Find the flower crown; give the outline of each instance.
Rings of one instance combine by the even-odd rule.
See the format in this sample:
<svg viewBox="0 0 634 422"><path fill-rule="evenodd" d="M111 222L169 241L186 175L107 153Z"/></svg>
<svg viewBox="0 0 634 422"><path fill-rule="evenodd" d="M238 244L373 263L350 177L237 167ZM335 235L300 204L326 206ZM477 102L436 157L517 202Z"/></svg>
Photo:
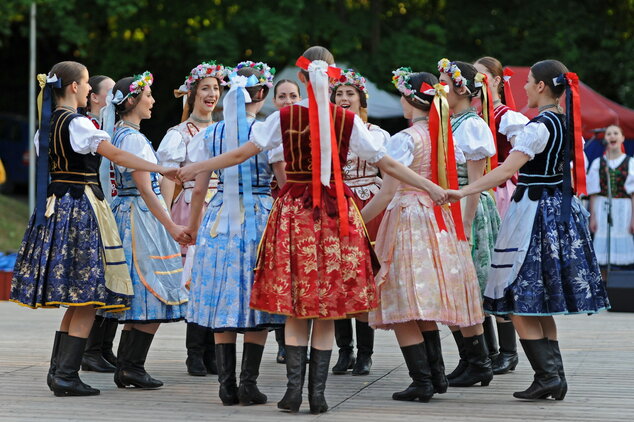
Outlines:
<svg viewBox="0 0 634 422"><path fill-rule="evenodd" d="M218 79L224 83L225 77L233 70L218 63L214 60L206 62L203 62L193 68L181 88L186 88L185 91L189 91L194 83L202 79L209 77L213 77Z"/></svg>
<svg viewBox="0 0 634 422"><path fill-rule="evenodd" d="M261 62L244 61L237 64L233 70L237 71L242 68L249 67L253 68L259 71L260 75L257 75L260 84L265 85L269 88L273 88L273 81L276 70L270 67L265 63Z"/></svg>
<svg viewBox="0 0 634 422"><path fill-rule="evenodd" d="M439 72L445 73L450 75L453 82L455 86L459 88L467 85L467 81L462 75L461 71L455 62L451 62L446 58L442 58L438 63L438 68Z"/></svg>
<svg viewBox="0 0 634 422"><path fill-rule="evenodd" d="M413 73L411 68L407 67L401 67L391 72L393 73L392 82L398 91L403 95L410 98L415 98L415 91L412 86L409 82L410 76Z"/></svg>
<svg viewBox="0 0 634 422"><path fill-rule="evenodd" d="M341 76L336 80L330 84L330 88L334 91L339 87L344 85L353 86L363 93L365 94L366 99L369 98L368 90L367 90L365 77L351 69L347 69L342 71Z"/></svg>
<svg viewBox="0 0 634 422"><path fill-rule="evenodd" d="M145 71L144 73L139 75L135 75L133 81L129 87L129 93L125 96L127 97L131 95L138 95L143 91L146 86L151 86L153 82L153 75L149 71Z"/></svg>

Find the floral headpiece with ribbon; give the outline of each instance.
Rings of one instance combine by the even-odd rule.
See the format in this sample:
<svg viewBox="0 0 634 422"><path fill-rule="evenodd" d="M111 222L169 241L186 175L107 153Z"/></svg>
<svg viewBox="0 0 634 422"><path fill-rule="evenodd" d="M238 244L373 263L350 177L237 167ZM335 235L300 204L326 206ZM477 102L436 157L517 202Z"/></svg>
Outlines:
<svg viewBox="0 0 634 422"><path fill-rule="evenodd" d="M566 88L566 137L562 148L563 154L563 192L562 209L560 219L563 223L568 223L571 213L572 190L579 195L587 195L586 180L583 146L581 113L579 89L579 79L577 74L572 72L567 72L553 79L553 84L556 86L564 84ZM573 172L571 180L571 171L570 164L573 160Z"/></svg>
<svg viewBox="0 0 634 422"><path fill-rule="evenodd" d="M231 68L218 63L214 60L210 61L202 62L191 70L187 78L179 88L178 91L187 94L191 89L193 84L202 79L209 77L213 77L221 81L222 86L226 84L226 78L228 74L232 72Z"/></svg>
<svg viewBox="0 0 634 422"><path fill-rule="evenodd" d="M341 76L337 79L331 81L330 87L334 92L338 87L346 85L355 87L364 94L366 99L370 97L366 86L366 79L361 74L357 72L352 69L346 69L342 71Z"/></svg>
<svg viewBox="0 0 634 422"><path fill-rule="evenodd" d="M516 106L511 88L510 82L511 78L514 73L510 68L506 67L503 71L504 94L505 104L509 108L514 111L516 111Z"/></svg>
<svg viewBox="0 0 634 422"><path fill-rule="evenodd" d="M129 93L123 97L124 99L130 96L130 95L134 96L138 95L147 87L151 86L153 83L153 76L150 72L146 70L145 72L139 75L135 75L133 81L129 87Z"/></svg>
<svg viewBox="0 0 634 422"><path fill-rule="evenodd" d="M317 208L321 204L322 186L329 187L332 174L334 178L335 189L341 234L346 237L349 233L349 225L347 216L348 210L348 204L344 194L342 170L339 156L337 140L334 128L333 116L330 109L329 92L329 78L339 79L341 75L341 69L330 65L322 60L311 60L301 55L296 62L297 66L308 72L309 79L307 86L309 105L309 121L311 148L312 172L312 195L313 207Z"/></svg>
<svg viewBox="0 0 634 422"><path fill-rule="evenodd" d="M428 118L432 151L431 181L444 189L458 189L458 177L454 143L449 116L449 107L446 96L450 88L445 84L439 83L432 86L423 82L419 91L427 95L434 95ZM443 207L449 207L455 224L456 234L459 240L466 242L466 238L462 221L460 202L449 205L435 205L433 208L438 226L441 231L447 231L442 211Z"/></svg>
<svg viewBox="0 0 634 422"><path fill-rule="evenodd" d="M400 67L392 72L392 83L401 94L407 97L411 98L415 98L415 91L409 82L410 76L413 73L411 68L407 67Z"/></svg>
<svg viewBox="0 0 634 422"><path fill-rule="evenodd" d="M138 96L146 87L150 87L153 83L154 77L148 70L139 75L135 75L133 81L129 86L129 92L125 93L118 90L116 92L110 91L106 98L106 105L102 110L102 130L106 131L111 137L114 135L114 129L116 117L116 113L115 106L122 104L127 99L131 96L134 97Z"/></svg>
<svg viewBox="0 0 634 422"><path fill-rule="evenodd" d="M455 62L450 61L446 58L442 58L438 63L438 68L439 72L449 74L455 86L459 88L467 85L467 81L465 77L463 77L460 69Z"/></svg>
<svg viewBox="0 0 634 422"><path fill-rule="evenodd" d="M475 77L475 83L484 87L481 91L482 115L483 118L489 127L493 137L494 145L497 149L497 130L495 120L493 99L490 87L490 82L486 74L478 72ZM495 155L487 159L486 171L487 173L496 168L498 163L497 150Z"/></svg>
<svg viewBox="0 0 634 422"><path fill-rule="evenodd" d="M260 75L258 74L259 84L267 86L269 88L273 88L273 82L274 76L276 72L275 68L272 68L265 63L261 62L244 61L237 64L234 70L238 70L245 67L250 67L255 69L259 71Z"/></svg>

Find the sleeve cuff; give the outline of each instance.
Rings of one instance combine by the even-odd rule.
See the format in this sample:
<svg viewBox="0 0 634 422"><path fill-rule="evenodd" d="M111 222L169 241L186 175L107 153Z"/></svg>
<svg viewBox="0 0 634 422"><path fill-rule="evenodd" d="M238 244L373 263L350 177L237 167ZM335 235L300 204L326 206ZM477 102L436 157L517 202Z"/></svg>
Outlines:
<svg viewBox="0 0 634 422"><path fill-rule="evenodd" d="M512 148L510 152L516 151L521 152L525 154L530 157L530 161L531 160L534 158L535 154L531 149L525 146L521 145L518 145L513 148Z"/></svg>

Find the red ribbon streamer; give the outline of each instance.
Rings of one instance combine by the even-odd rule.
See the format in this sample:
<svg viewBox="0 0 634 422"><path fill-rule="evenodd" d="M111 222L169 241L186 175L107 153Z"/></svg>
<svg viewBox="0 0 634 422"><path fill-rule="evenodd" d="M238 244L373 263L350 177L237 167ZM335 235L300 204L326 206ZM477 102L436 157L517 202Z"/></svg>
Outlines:
<svg viewBox="0 0 634 422"><path fill-rule="evenodd" d="M447 177L450 189L455 190L459 189L457 169L457 165L455 155L455 149L450 120L448 122L448 131L447 154ZM459 240L466 241L467 239L465 234L461 212L460 202L455 202L450 205L451 211L454 221L456 229L456 233Z"/></svg>
<svg viewBox="0 0 634 422"><path fill-rule="evenodd" d="M485 113L483 109L483 115L486 116L486 120L492 134L494 145L496 149L496 153L490 158L490 170L495 169L498 165L497 136L496 138L497 131L495 123L494 111L494 107L492 99L492 93L490 87L490 85L487 74L484 75L483 83L486 89L486 100L484 105L482 106L487 108L487 113Z"/></svg>
<svg viewBox="0 0 634 422"><path fill-rule="evenodd" d="M579 79L576 73L568 72L565 76L571 89L573 110L572 110L574 129L574 155L573 162L574 168L573 172L575 192L579 195L587 195L585 167L583 147L582 130L581 114L579 90Z"/></svg>
<svg viewBox="0 0 634 422"><path fill-rule="evenodd" d="M509 107L511 110L516 111L516 107L510 84L510 79L514 72L507 67L503 69L503 74L506 78L503 79L504 89L505 105Z"/></svg>
<svg viewBox="0 0 634 422"><path fill-rule="evenodd" d="M439 185L439 171L438 167L439 163L438 153L438 144L442 138L439 139L440 123L439 113L434 103L432 103L432 108L429 115L429 128L431 143L431 156L432 160L431 171L431 181L435 184ZM433 205L433 211L440 231L447 231L446 225L442 213L442 207L438 205ZM431 88L424 83L421 87L421 91Z"/></svg>

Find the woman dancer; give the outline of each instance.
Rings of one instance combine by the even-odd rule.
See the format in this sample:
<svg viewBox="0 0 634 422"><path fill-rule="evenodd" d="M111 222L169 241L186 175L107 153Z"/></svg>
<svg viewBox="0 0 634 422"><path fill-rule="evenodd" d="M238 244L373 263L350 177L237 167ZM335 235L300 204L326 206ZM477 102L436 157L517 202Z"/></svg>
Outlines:
<svg viewBox="0 0 634 422"><path fill-rule="evenodd" d="M16 260L12 282L11 301L32 308L56 308L61 305L68 306L55 337L47 380L48 386L56 396L80 396L97 395L99 391L82 382L78 374L88 335L93 325L96 309L125 310L133 291L115 221L99 186L98 171L100 155L106 157L116 163L143 171L163 172L165 169L112 146L109 134L98 129L84 116L77 113L77 107L86 107L87 95L90 89L88 72L85 66L76 62L66 61L55 64L48 75L37 75L44 94L41 110L40 131L36 135L38 156L37 171L37 201Z"/></svg>
<svg viewBox="0 0 634 422"><path fill-rule="evenodd" d="M224 405L242 404L246 405L267 403L267 396L260 392L257 386L260 365L269 327L281 326L285 317L249 309L249 304L258 247L273 201L270 194L270 185L273 171L271 163L282 161L281 152L278 148L276 158L263 152L236 167L221 171L218 191L210 203L201 224L202 205L210 172L201 172L196 178L188 230L196 240L195 263L192 272L191 298L187 315L188 321L213 330L215 334L220 399ZM189 154L191 162L199 162L231 150L247 142L254 120L272 84L273 72L265 63L247 62L238 63L234 73L229 76L231 89L226 95L223 104L224 121L213 125L193 138ZM245 334L239 388L236 381L236 338L238 332Z"/></svg>
<svg viewBox="0 0 634 422"><path fill-rule="evenodd" d="M608 265L608 230L610 230L610 265L626 266L634 264L634 214L632 213L634 197L634 160L622 151L624 137L621 128L616 125L611 125L606 128L605 137L607 144L605 155L593 161L588 172L588 193L591 197L590 231L594 233L594 246L599 265ZM612 227L608 229L608 182L611 191Z"/></svg>
<svg viewBox="0 0 634 422"><path fill-rule="evenodd" d="M476 61L474 65L478 72L487 75L488 82L491 90L491 97L488 101L494 106L493 115L496 131L495 137L497 149L497 161L499 166L508 156L509 152L512 147L508 139L522 129L529 120L523 115L513 110L507 103L514 107L510 85L510 79L512 74L508 69L504 69L499 61L492 57L482 57ZM517 345L515 330L510 319L497 316L496 321L499 343L499 354L491 317L487 316L485 320L485 334L490 353L492 357L493 373L497 375L507 373L514 370L518 362ZM516 178L514 177L496 188L495 193L496 205L502 219L510 203L512 195L515 189Z"/></svg>
<svg viewBox="0 0 634 422"><path fill-rule="evenodd" d="M356 358L353 351L352 324L350 319L335 320L335 337L339 352L339 359L332 369L333 374L346 374L348 369L352 369L352 375L368 375L371 370L374 341L374 331L366 321L355 318L355 328L357 339L357 348L358 352ZM367 125L369 131L385 144L389 138L389 134L378 126L367 123L367 103L368 95L364 77L351 69L343 71L339 79L331 83L331 101L337 105L360 116ZM343 176L345 184L351 189L356 206L361 210L380 189L382 181L380 177L378 167L361 159L349 150L346 164L343 168ZM375 241L382 214L365 224L371 242Z"/></svg>
<svg viewBox="0 0 634 422"><path fill-rule="evenodd" d="M492 259L490 278L485 291L484 311L494 314L510 314L527 357L535 373L534 380L527 390L513 393L515 398L527 399L554 398L562 401L568 390L557 335L557 329L553 314L595 313L609 306L590 237L586 212L572 192L571 169L574 173L574 185L577 193L585 193L585 174L581 134L574 131L575 122L579 123L578 77L557 60L544 60L532 65L525 88L529 107L538 108L540 113L514 139L514 146L504 163L474 183L450 194L453 201L481 192L503 183L519 171L518 185L511 204L502 223ZM560 112L559 100L566 90L568 94L567 117ZM574 158L574 166L570 169L570 158Z"/></svg>
<svg viewBox="0 0 634 422"><path fill-rule="evenodd" d="M279 110L284 107L289 106L301 101L301 97L299 85L295 81L287 79L283 79L276 82L273 91L273 102L276 108ZM284 326L275 330L276 341L278 344L278 352L276 358L277 363L285 364L286 358L286 350L284 340ZM279 194L281 188L285 183L285 175L284 168L282 168L280 174L284 174L284 180L278 180L274 175L271 186L271 194L274 200Z"/></svg>
<svg viewBox="0 0 634 422"><path fill-rule="evenodd" d="M190 163L187 152L192 137L213 123L212 114L221 95L221 91L228 69L214 61L201 63L192 69L188 77L175 93L176 98L184 97L183 122L169 129L163 139L157 151L157 157L162 165L173 168L178 168ZM214 337L212 330L187 321L186 342L187 354L186 365L188 373L193 376L204 376L208 373L217 374ZM169 208L170 204L173 222L180 225L188 225L191 199L194 182L187 182L182 185L182 189L174 200L175 183L166 177L161 182L161 191ZM208 184L207 196L210 200L216 190L218 179L213 173ZM184 264L188 249L188 245L181 245L181 253ZM188 279L191 274L186 274L184 278Z"/></svg>
<svg viewBox="0 0 634 422"><path fill-rule="evenodd" d="M114 381L119 388L130 386L151 389L160 387L164 384L150 376L143 367L155 334L161 322L172 322L184 319L187 297L187 291L181 283L182 263L179 245L175 242L188 243L191 239L185 232L185 227L178 225L172 221L160 191L158 174L134 170L118 164L115 168L115 177L118 193L111 205L123 244L125 259L129 267L135 293L129 309L119 315L119 323L125 323L120 340ZM111 103L104 118L105 128L111 130L115 111L119 118L113 137L113 144L151 162L158 161L150 142L140 131L140 124L143 119L149 119L154 102L151 89L154 77L147 71L140 75L121 79L113 86Z"/></svg>
<svg viewBox="0 0 634 422"><path fill-rule="evenodd" d="M452 62L443 58L438 64L440 75L439 80L451 87L446 97L452 113L451 124L456 145L464 155L466 161L458 162L458 174L460 186L477 180L482 176L492 157L497 153L490 128L471 105L472 99L480 94L483 82L476 80L478 73L473 65L463 62ZM492 196L488 191L484 193L467 197L463 204L463 222L466 236L470 240L472 256L481 290L483 291L487 280L491 254L499 228L500 218ZM488 384L492 375L491 358L484 358L483 353L489 354L486 338L492 338L491 334L465 339L461 332L453 327L452 332L460 353L460 362L453 372L447 375L450 386L469 386L477 383L480 378ZM491 330L493 325L489 323L484 329ZM470 375L471 371L479 375ZM471 370L465 373L470 366Z"/></svg>
<svg viewBox="0 0 634 422"><path fill-rule="evenodd" d="M288 181L273 206L262 241L251 299L251 308L288 316L286 324L287 370L287 392L277 407L283 410L297 412L301 404L307 347L309 340L307 319L313 319L308 387L308 394L311 413L322 413L328 410L324 394L331 352L334 326L332 320L366 312L377 306L371 249L360 217L341 178L341 164L346 162L348 145L361 158L378 165L381 170L430 193L435 202L444 202L441 188L385 155L385 149L368 130L360 118L328 102L328 74L337 76L339 69L332 67L335 59L327 49L316 46L308 49L298 60L298 79L308 87L309 99L272 114L264 123L253 125L249 142L236 149L206 161L182 168L178 172L178 177L187 180L200 171L227 167L240 163L263 150L274 149L283 143Z"/></svg>

